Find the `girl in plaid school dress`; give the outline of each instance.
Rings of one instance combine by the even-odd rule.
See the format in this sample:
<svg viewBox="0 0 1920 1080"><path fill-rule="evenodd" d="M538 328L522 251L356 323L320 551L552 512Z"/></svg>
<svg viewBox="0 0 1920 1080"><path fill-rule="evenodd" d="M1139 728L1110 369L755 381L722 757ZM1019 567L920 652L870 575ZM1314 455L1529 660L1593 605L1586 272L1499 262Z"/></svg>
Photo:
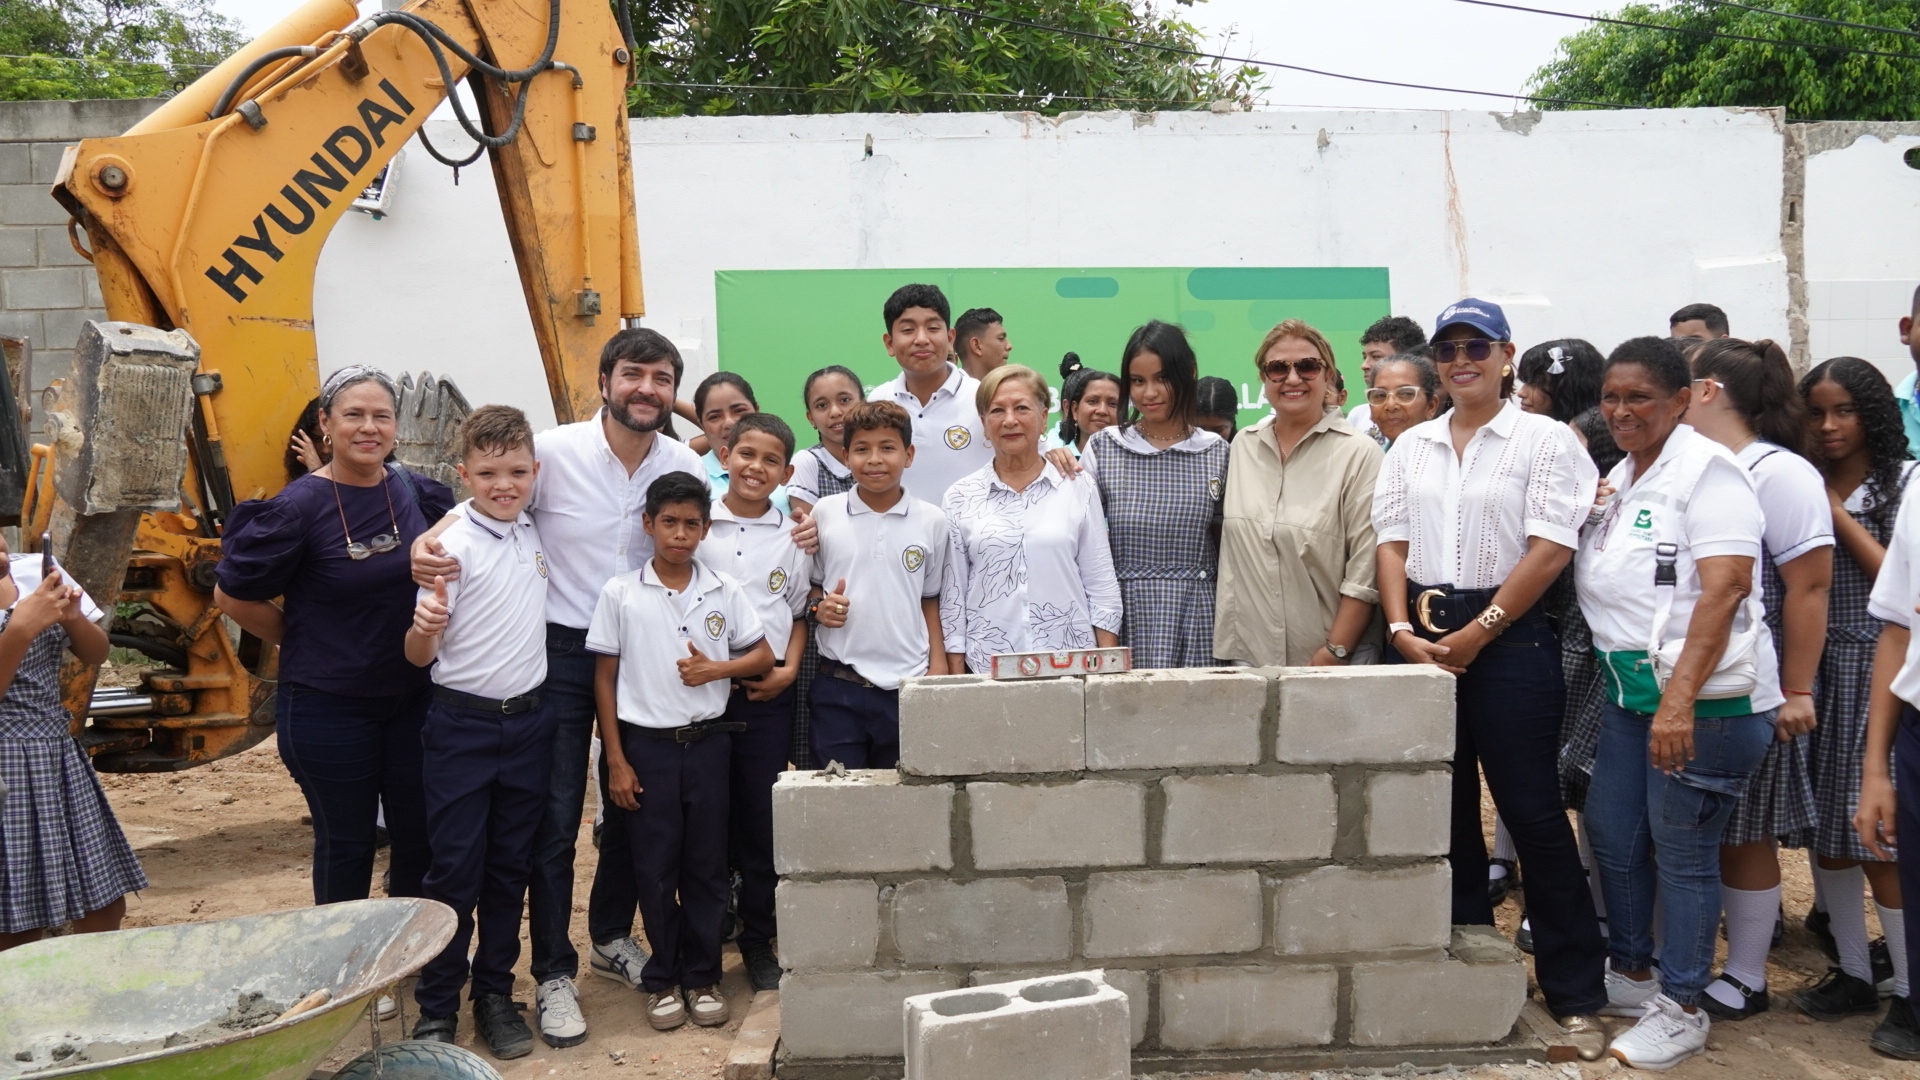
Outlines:
<svg viewBox="0 0 1920 1080"><path fill-rule="evenodd" d="M36 940L48 929L72 922L79 933L117 930L125 913L125 895L149 884L116 819L87 756L69 732L70 716L61 704L58 676L63 652L70 649L84 664L96 665L107 659L108 636L96 622L103 614L79 587L68 586L58 571L42 579L39 554L9 557L11 574L0 579L0 601L7 605L0 623L0 837L0 951Z"/></svg>

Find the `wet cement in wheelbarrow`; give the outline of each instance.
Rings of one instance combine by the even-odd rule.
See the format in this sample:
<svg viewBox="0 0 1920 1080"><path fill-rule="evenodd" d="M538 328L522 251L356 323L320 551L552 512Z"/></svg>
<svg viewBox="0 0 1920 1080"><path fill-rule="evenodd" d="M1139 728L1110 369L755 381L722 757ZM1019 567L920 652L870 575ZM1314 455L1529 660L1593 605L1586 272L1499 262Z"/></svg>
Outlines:
<svg viewBox="0 0 1920 1080"><path fill-rule="evenodd" d="M291 1006L268 999L256 991L238 994L235 1004L220 1017L199 1027L133 1039L90 1038L77 1033L48 1033L12 1050L5 1060L0 1060L0 1078L27 1075L47 1069L62 1069L86 1063L102 1062L224 1037L270 1024Z"/></svg>

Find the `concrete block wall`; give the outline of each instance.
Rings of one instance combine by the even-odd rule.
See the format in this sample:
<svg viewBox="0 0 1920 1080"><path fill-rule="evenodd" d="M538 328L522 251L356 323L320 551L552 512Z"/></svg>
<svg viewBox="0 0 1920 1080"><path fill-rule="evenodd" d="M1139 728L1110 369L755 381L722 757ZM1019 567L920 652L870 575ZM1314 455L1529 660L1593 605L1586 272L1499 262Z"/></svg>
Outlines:
<svg viewBox="0 0 1920 1080"><path fill-rule="evenodd" d="M887 1075L903 1053L902 1002L911 996L1098 968L1129 1000L1135 1068L1299 1065L1302 1054L1346 1062L1416 1047L1483 1047L1507 1038L1526 995L1526 971L1511 946L1453 947L1446 852L1453 728L1453 680L1432 668L1158 670L1080 679L997 683L975 675L909 680L902 690L899 770L783 774L773 793L781 956L784 964L782 1076Z"/></svg>

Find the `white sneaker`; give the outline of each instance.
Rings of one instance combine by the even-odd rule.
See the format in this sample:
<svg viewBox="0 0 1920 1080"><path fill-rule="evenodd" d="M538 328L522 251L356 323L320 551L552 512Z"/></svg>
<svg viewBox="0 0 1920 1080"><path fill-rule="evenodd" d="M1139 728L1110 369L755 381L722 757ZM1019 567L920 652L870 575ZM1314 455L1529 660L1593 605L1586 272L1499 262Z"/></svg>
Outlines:
<svg viewBox="0 0 1920 1080"><path fill-rule="evenodd" d="M594 943L590 953L589 964L591 972L622 983L637 991L642 990L641 973L651 955L632 937L627 936L605 944Z"/></svg>
<svg viewBox="0 0 1920 1080"><path fill-rule="evenodd" d="M1704 1009L1689 1014L1670 998L1660 994L1649 1010L1636 1025L1613 1040L1609 1052L1613 1057L1634 1068L1663 1072L1692 1057L1706 1052L1711 1022Z"/></svg>
<svg viewBox="0 0 1920 1080"><path fill-rule="evenodd" d="M394 1019L398 1014L398 1003L391 994L382 994L377 997L374 1007L377 1020L384 1021Z"/></svg>
<svg viewBox="0 0 1920 1080"><path fill-rule="evenodd" d="M1647 1015L1650 1008L1661 995L1662 988L1657 971L1649 980L1643 982L1631 979L1616 972L1609 966L1605 973L1605 985L1609 1001L1600 1011L1601 1015L1637 1018Z"/></svg>
<svg viewBox="0 0 1920 1080"><path fill-rule="evenodd" d="M575 1046L587 1038L587 1026L578 1003L576 990L571 978L562 976L552 979L540 985L536 990L536 1004L540 1035L549 1046L559 1048Z"/></svg>

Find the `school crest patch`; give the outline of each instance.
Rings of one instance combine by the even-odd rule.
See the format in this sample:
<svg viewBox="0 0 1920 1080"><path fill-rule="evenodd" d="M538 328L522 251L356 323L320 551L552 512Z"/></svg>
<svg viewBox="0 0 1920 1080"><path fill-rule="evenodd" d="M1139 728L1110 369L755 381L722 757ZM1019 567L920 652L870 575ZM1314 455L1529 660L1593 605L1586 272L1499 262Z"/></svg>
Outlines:
<svg viewBox="0 0 1920 1080"><path fill-rule="evenodd" d="M770 594L778 594L783 590L788 578L787 574L783 568L776 567L769 575L767 582L767 587Z"/></svg>
<svg viewBox="0 0 1920 1080"><path fill-rule="evenodd" d="M971 443L971 431L963 425L954 425L945 430L944 436L946 444L953 450L963 450Z"/></svg>
<svg viewBox="0 0 1920 1080"><path fill-rule="evenodd" d="M726 624L725 616L720 612L716 611L708 614L705 620L705 627L710 638L717 640L721 637L725 630Z"/></svg>
<svg viewBox="0 0 1920 1080"><path fill-rule="evenodd" d="M916 544L905 548L902 555L903 565L908 572L918 572L924 563L925 555L925 550Z"/></svg>
<svg viewBox="0 0 1920 1080"><path fill-rule="evenodd" d="M548 577L549 573L547 564L543 552L536 551L534 557L536 568L539 574L543 578Z"/></svg>
<svg viewBox="0 0 1920 1080"><path fill-rule="evenodd" d="M1216 501L1220 499L1222 491L1222 485L1220 477L1210 477L1207 482L1207 486L1209 498Z"/></svg>

